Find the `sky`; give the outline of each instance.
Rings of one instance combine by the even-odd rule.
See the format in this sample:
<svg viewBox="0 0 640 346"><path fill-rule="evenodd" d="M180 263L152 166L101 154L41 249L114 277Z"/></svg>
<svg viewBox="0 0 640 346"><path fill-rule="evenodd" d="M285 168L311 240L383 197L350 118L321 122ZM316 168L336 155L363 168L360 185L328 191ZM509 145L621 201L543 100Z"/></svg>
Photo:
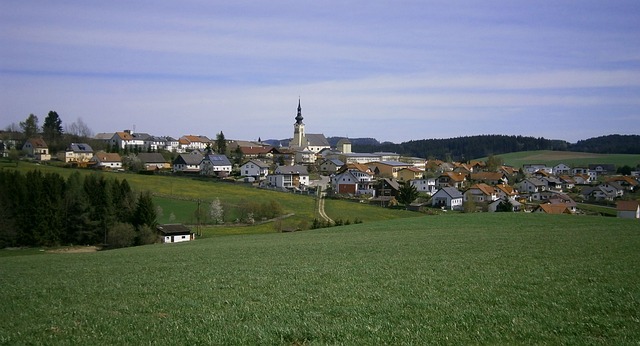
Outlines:
<svg viewBox="0 0 640 346"><path fill-rule="evenodd" d="M299 99L307 132L352 138L367 137L398 143L410 140L492 134L534 136L573 142L607 134L640 134L640 1L510 1L296 1L228 1L194 0L168 1L4 0L0 2L0 129L24 120L31 114L38 115L41 126L49 110L56 111L66 126L80 119L95 133L125 130L177 137L188 134L205 135L213 139L221 131L227 139L257 140L291 138Z"/></svg>

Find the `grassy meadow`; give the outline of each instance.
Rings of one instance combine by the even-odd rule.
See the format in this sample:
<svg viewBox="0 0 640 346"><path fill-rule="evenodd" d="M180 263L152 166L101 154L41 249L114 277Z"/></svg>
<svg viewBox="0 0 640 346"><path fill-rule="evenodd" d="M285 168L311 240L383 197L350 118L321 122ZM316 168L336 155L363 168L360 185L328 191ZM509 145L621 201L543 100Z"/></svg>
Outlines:
<svg viewBox="0 0 640 346"><path fill-rule="evenodd" d="M640 338L640 230L637 221L612 218L560 215L477 213L406 218L300 232L214 237L181 244L162 244L93 253L0 256L0 288L5 295L0 303L0 344L280 344L284 345L331 344L636 344Z"/></svg>
<svg viewBox="0 0 640 346"><path fill-rule="evenodd" d="M534 163L545 164L549 166L554 166L560 163L564 163L572 167L581 166L585 167L589 164L613 164L617 167L621 167L627 165L631 167L636 167L640 162L640 155L626 154L600 154L579 152L559 151L542 150L538 151L526 151L496 155L502 158L505 164L520 168L524 164L530 164ZM486 157L478 160L486 160Z"/></svg>

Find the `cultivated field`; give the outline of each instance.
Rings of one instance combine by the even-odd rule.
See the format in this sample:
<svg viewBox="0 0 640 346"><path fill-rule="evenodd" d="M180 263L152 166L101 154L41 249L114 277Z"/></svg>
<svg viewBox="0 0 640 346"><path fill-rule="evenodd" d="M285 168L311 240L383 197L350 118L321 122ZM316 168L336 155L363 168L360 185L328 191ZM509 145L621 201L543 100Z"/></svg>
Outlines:
<svg viewBox="0 0 640 346"><path fill-rule="evenodd" d="M571 166L581 166L585 167L589 164L613 164L619 167L627 165L631 167L636 167L640 162L640 155L622 154L599 154L579 152L557 151L541 150L543 151L528 151L504 154L496 155L502 158L505 164L520 168L524 164L545 164L549 166L554 166L560 163L564 163ZM488 158L482 158L478 160L485 160Z"/></svg>
<svg viewBox="0 0 640 346"><path fill-rule="evenodd" d="M92 253L45 253L10 257L0 256L0 289L4 293L0 305L0 344L284 344L355 344L359 345L408 344L636 344L640 338L640 228L637 221L612 218L529 214L484 213L429 216L391 220L302 232L216 237L178 244L155 245Z"/></svg>

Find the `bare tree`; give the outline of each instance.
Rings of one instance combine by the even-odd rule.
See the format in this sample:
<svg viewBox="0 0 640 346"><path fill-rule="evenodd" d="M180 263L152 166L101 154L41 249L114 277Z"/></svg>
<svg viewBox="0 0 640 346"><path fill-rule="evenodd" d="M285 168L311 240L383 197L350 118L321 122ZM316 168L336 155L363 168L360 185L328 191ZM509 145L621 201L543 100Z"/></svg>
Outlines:
<svg viewBox="0 0 640 346"><path fill-rule="evenodd" d="M80 137L89 138L93 136L93 132L83 120L79 117L76 121L70 124L65 126L65 132L68 134Z"/></svg>

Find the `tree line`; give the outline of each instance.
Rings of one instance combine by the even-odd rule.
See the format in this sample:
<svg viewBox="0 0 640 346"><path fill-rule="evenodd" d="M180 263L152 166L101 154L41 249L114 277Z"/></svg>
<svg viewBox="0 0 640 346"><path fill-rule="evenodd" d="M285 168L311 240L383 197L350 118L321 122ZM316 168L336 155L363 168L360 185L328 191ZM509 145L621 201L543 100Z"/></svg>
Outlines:
<svg viewBox="0 0 640 346"><path fill-rule="evenodd" d="M155 242L156 213L151 196L148 192L137 194L133 191L126 180L109 179L97 174L83 176L78 172L72 173L67 179L56 173L43 173L37 169L26 173L10 170L0 170L0 247L27 246L51 246L76 244L91 245L101 244L117 247L140 245Z"/></svg>
<svg viewBox="0 0 640 346"><path fill-rule="evenodd" d="M640 154L640 135L612 135L599 137L581 141L574 144L561 140L552 140L539 137L496 135L480 135L478 136L469 136L445 139L432 139L414 140L398 144L387 142L376 144L351 144L354 152L368 152L385 151L398 153L403 155L439 159L447 161L466 161L477 158L514 152L540 150L573 151L609 154L615 153L628 154Z"/></svg>

